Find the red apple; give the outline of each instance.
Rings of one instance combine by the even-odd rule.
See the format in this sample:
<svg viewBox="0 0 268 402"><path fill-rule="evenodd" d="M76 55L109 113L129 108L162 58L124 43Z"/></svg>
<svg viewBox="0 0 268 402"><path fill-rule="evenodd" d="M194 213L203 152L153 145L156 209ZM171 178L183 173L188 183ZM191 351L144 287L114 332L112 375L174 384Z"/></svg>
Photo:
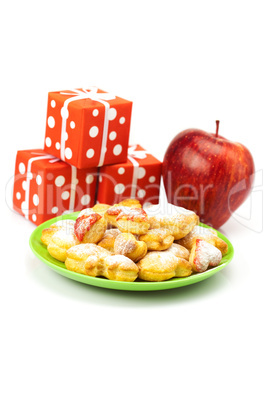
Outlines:
<svg viewBox="0 0 268 402"><path fill-rule="evenodd" d="M163 166L163 178L168 200L170 203L195 211L199 216L201 221L216 228L224 224L235 210L241 205L249 194L253 183L254 171L254 162L251 154L245 146L239 143L229 141L223 137L218 135L219 121L216 121L216 134L211 134L198 129L188 129L178 134L172 141L168 147L164 157Z"/></svg>

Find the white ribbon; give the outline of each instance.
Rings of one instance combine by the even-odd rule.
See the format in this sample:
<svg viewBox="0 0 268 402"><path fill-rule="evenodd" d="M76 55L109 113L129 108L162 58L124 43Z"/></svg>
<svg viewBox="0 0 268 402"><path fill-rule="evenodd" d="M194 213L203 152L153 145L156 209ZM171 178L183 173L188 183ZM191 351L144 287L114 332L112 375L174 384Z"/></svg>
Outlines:
<svg viewBox="0 0 268 402"><path fill-rule="evenodd" d="M58 161L60 161L60 159L54 157L54 156L47 154L35 152L31 152L32 155L39 155L29 159L27 164L25 192L25 211L26 212L22 211L24 214L26 219L29 219L29 206L30 184L30 180L32 179L33 175L31 171L32 165L33 162L37 160L48 159L50 159L48 163L54 163ZM70 200L69 205L69 212L73 212L74 208L76 191L77 173L77 168L70 165L72 169L71 180Z"/></svg>
<svg viewBox="0 0 268 402"><path fill-rule="evenodd" d="M106 101L110 100L115 99L115 96L109 93L98 93L98 87L89 87L89 90L85 89L80 90L76 89L66 92L59 92L63 95L67 95L70 96L64 103L62 110L62 115L61 138L61 159L65 161L65 144L67 136L66 128L66 124L68 116L68 106L70 102L78 100L89 99L99 102L105 106L105 111L103 131L101 148L100 157L99 161L98 166L102 166L104 162L104 157L105 157L107 141L108 133L108 126L109 122L108 117L108 112L111 105Z"/></svg>
<svg viewBox="0 0 268 402"><path fill-rule="evenodd" d="M138 173L139 165L138 161L135 160L138 159L145 159L147 156L147 151L143 150L136 150L137 146L138 145L133 145L128 148L128 157L129 161L133 164L133 174L132 179L131 194L131 198L135 198L136 196L137 185L138 177Z"/></svg>

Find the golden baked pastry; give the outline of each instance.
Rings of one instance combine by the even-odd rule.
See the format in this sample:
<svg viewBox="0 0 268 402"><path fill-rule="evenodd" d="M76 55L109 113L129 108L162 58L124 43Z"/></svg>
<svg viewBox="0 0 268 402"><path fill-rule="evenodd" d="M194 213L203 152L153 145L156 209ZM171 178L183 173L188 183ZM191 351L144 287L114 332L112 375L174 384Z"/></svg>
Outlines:
<svg viewBox="0 0 268 402"><path fill-rule="evenodd" d="M113 228L111 229L107 229L104 234L103 238L101 240L98 244L100 246L111 252L114 252L114 243L117 236L121 234L121 232L119 229Z"/></svg>
<svg viewBox="0 0 268 402"><path fill-rule="evenodd" d="M69 249L74 246L79 244L80 242L74 233L74 229L70 227L66 228L60 228L62 229L56 231L51 238L47 246L47 249L50 255L56 259L63 262L66 260L67 254L68 249Z"/></svg>
<svg viewBox="0 0 268 402"><path fill-rule="evenodd" d="M170 252L175 255L178 259L178 264L176 270L176 277L186 277L191 275L193 271L191 262L189 262L189 258L190 254L188 250L179 244L173 243L169 249L166 251Z"/></svg>
<svg viewBox="0 0 268 402"><path fill-rule="evenodd" d="M130 208L140 209L142 208L140 203L138 200L134 199L126 199L116 204L115 204L106 209L104 216L107 221L108 226L111 227L117 227L116 219L118 215L122 212L127 212Z"/></svg>
<svg viewBox="0 0 268 402"><path fill-rule="evenodd" d="M192 248L191 251L189 260L192 265L194 272L202 272L206 271L210 267L214 267L220 264L222 258L222 254L220 250L216 247L204 240L200 239L196 239Z"/></svg>
<svg viewBox="0 0 268 402"><path fill-rule="evenodd" d="M142 208L133 208L123 207L124 209L120 212L116 218L116 224L118 228L121 232L126 232L139 235L146 234L150 226L147 214Z"/></svg>
<svg viewBox="0 0 268 402"><path fill-rule="evenodd" d="M152 205L144 209L148 216L150 225L150 229L161 228L165 228L169 230L174 238L176 240L180 239L188 234L193 228L193 227L199 223L199 219L197 215L192 211L183 208L168 204L166 208L168 209L163 213L159 205Z"/></svg>
<svg viewBox="0 0 268 402"><path fill-rule="evenodd" d="M129 208L117 205L113 205L113 206L107 209L104 215L105 220L106 219L108 227L116 228L117 226L116 220L117 216L121 213L124 208L127 210Z"/></svg>
<svg viewBox="0 0 268 402"><path fill-rule="evenodd" d="M142 208L142 206L139 201L140 200L134 199L126 199L121 201L117 204L120 206L125 206L133 208Z"/></svg>
<svg viewBox="0 0 268 402"><path fill-rule="evenodd" d="M98 243L102 238L106 230L107 226L106 220L99 214L94 211L90 208L88 208L81 211L77 218L75 222L74 228L74 232L80 242L85 243Z"/></svg>
<svg viewBox="0 0 268 402"><path fill-rule="evenodd" d="M216 247L221 251L222 255L226 254L228 251L228 246L226 242L219 237L218 237L217 233L214 229L210 228L206 228L201 226L195 226L189 234L188 234L183 238L179 240L178 239L178 243L185 247L189 250L191 250L197 239L202 239Z"/></svg>
<svg viewBox="0 0 268 402"><path fill-rule="evenodd" d="M125 256L121 255L111 255L105 257L98 260L96 257L92 256L88 257L85 264L85 268L88 275L93 276L103 276L111 280L133 282L137 278L138 274L138 268L136 264L130 259Z"/></svg>
<svg viewBox="0 0 268 402"><path fill-rule="evenodd" d="M67 258L65 264L67 269L93 277L102 276L107 278L107 279L119 281L127 281L132 282L137 278L138 272L138 268L134 262L128 258L122 255L114 255L101 247L94 244L81 244L68 250Z"/></svg>
<svg viewBox="0 0 268 402"><path fill-rule="evenodd" d="M177 257L173 252L167 250L165 251L152 251L146 254L145 257L138 262L137 265L139 269L139 278L148 281L161 281L170 279L174 277L183 277L191 275L192 269L190 262L182 258Z"/></svg>
<svg viewBox="0 0 268 402"><path fill-rule="evenodd" d="M157 229L153 229L149 230L146 234L140 236L139 239L140 240L146 243L147 245L148 250L153 251L160 251L168 249L172 244L174 240L174 238L169 230L164 228L161 228Z"/></svg>
<svg viewBox="0 0 268 402"><path fill-rule="evenodd" d="M72 231L73 230L75 222L74 220L65 219L67 220L62 219L64 220L60 220L54 223L48 228L42 230L41 239L42 242L47 246L51 240L52 236L58 231L62 229L65 229L68 233L69 227Z"/></svg>
<svg viewBox="0 0 268 402"><path fill-rule="evenodd" d="M67 257L65 263L67 269L75 272L87 275L85 268L85 262L90 255L95 255L99 258L104 257L111 254L105 249L100 247L93 243L82 243L69 249L67 253Z"/></svg>
<svg viewBox="0 0 268 402"><path fill-rule="evenodd" d="M100 204L95 204L92 208L93 211L96 212L101 215L104 216L105 212L112 206L108 204L98 203Z"/></svg>
<svg viewBox="0 0 268 402"><path fill-rule="evenodd" d="M219 237L214 229L197 226L200 221L194 212L168 204L165 208L164 214L159 205L154 205L143 209L139 201L134 199L126 199L112 206L105 204L97 204L92 208L87 208L81 211L76 220L59 220L46 229L42 231L41 240L46 246L51 256L60 261L65 262L66 268L75 272L91 276L102 276L108 279L123 281L134 281L137 277L147 281L161 281L170 279L174 277L186 277L194 273L203 272L210 267L218 265L222 257L228 250L228 245Z"/></svg>
<svg viewBox="0 0 268 402"><path fill-rule="evenodd" d="M179 244L175 243L174 243L169 247L168 251L172 252L172 253L178 257L182 258L188 261L189 259L190 253L188 249L184 247Z"/></svg>
<svg viewBox="0 0 268 402"><path fill-rule="evenodd" d="M164 251L152 251L147 253L145 257L138 262L137 265L139 269L138 277L146 281L161 281L170 279L175 276L175 273L177 265L177 258L171 253Z"/></svg>
<svg viewBox="0 0 268 402"><path fill-rule="evenodd" d="M137 240L136 239L134 235L130 233L121 233L121 234L117 236L114 242L114 250L115 254L125 255L127 257L136 262L145 256L147 252L147 246L145 242Z"/></svg>

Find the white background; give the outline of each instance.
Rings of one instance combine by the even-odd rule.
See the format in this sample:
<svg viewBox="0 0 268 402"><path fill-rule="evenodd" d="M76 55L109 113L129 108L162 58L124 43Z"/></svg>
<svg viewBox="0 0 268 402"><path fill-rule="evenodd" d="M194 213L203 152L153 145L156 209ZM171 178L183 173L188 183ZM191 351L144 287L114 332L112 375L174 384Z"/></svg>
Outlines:
<svg viewBox="0 0 268 402"><path fill-rule="evenodd" d="M267 177L267 116L268 96L267 20L265 1L116 1L6 1L1 7L0 25L1 43L0 111L1 115L1 200L2 222L0 297L1 301L1 400L6 402L19 400L42 401L206 401L267 400L266 374L267 364L267 254L264 241L267 236L267 217L264 208ZM10 210L10 193L16 150L43 147L48 91L85 87L95 85L134 102L131 130L131 143L139 143L161 159L171 139L183 129L195 127L214 133L216 119L220 119L220 134L249 148L254 158L257 174L252 196L222 228L222 232L234 243L235 257L228 267L210 279L192 286L163 292L131 293L101 289L73 282L54 273L32 254L28 245L28 239L35 226Z"/></svg>

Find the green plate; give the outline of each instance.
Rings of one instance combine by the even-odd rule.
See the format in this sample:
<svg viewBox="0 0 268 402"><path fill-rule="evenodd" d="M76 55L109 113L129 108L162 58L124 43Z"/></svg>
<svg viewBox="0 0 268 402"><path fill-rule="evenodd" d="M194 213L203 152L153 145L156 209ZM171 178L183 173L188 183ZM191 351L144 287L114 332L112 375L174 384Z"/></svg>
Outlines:
<svg viewBox="0 0 268 402"><path fill-rule="evenodd" d="M166 281L158 282L151 282L143 281L138 279L134 282L127 282L110 280L103 278L93 277L73 272L66 269L65 264L57 260L50 256L45 245L40 241L42 230L49 227L53 223L59 220L66 219L71 219L75 220L80 212L74 212L76 213L67 214L63 216L52 219L45 222L36 228L33 232L29 240L30 246L34 254L42 261L59 274L79 282L99 287L121 290L136 291L148 291L165 290L190 285L199 282L208 278L220 271L229 263L233 257L234 251L232 244L225 236L218 232L219 237L223 239L228 245L228 253L223 257L220 265L214 268L208 270L202 273L197 273L185 278L174 278ZM200 225L208 228L210 226L201 223Z"/></svg>

